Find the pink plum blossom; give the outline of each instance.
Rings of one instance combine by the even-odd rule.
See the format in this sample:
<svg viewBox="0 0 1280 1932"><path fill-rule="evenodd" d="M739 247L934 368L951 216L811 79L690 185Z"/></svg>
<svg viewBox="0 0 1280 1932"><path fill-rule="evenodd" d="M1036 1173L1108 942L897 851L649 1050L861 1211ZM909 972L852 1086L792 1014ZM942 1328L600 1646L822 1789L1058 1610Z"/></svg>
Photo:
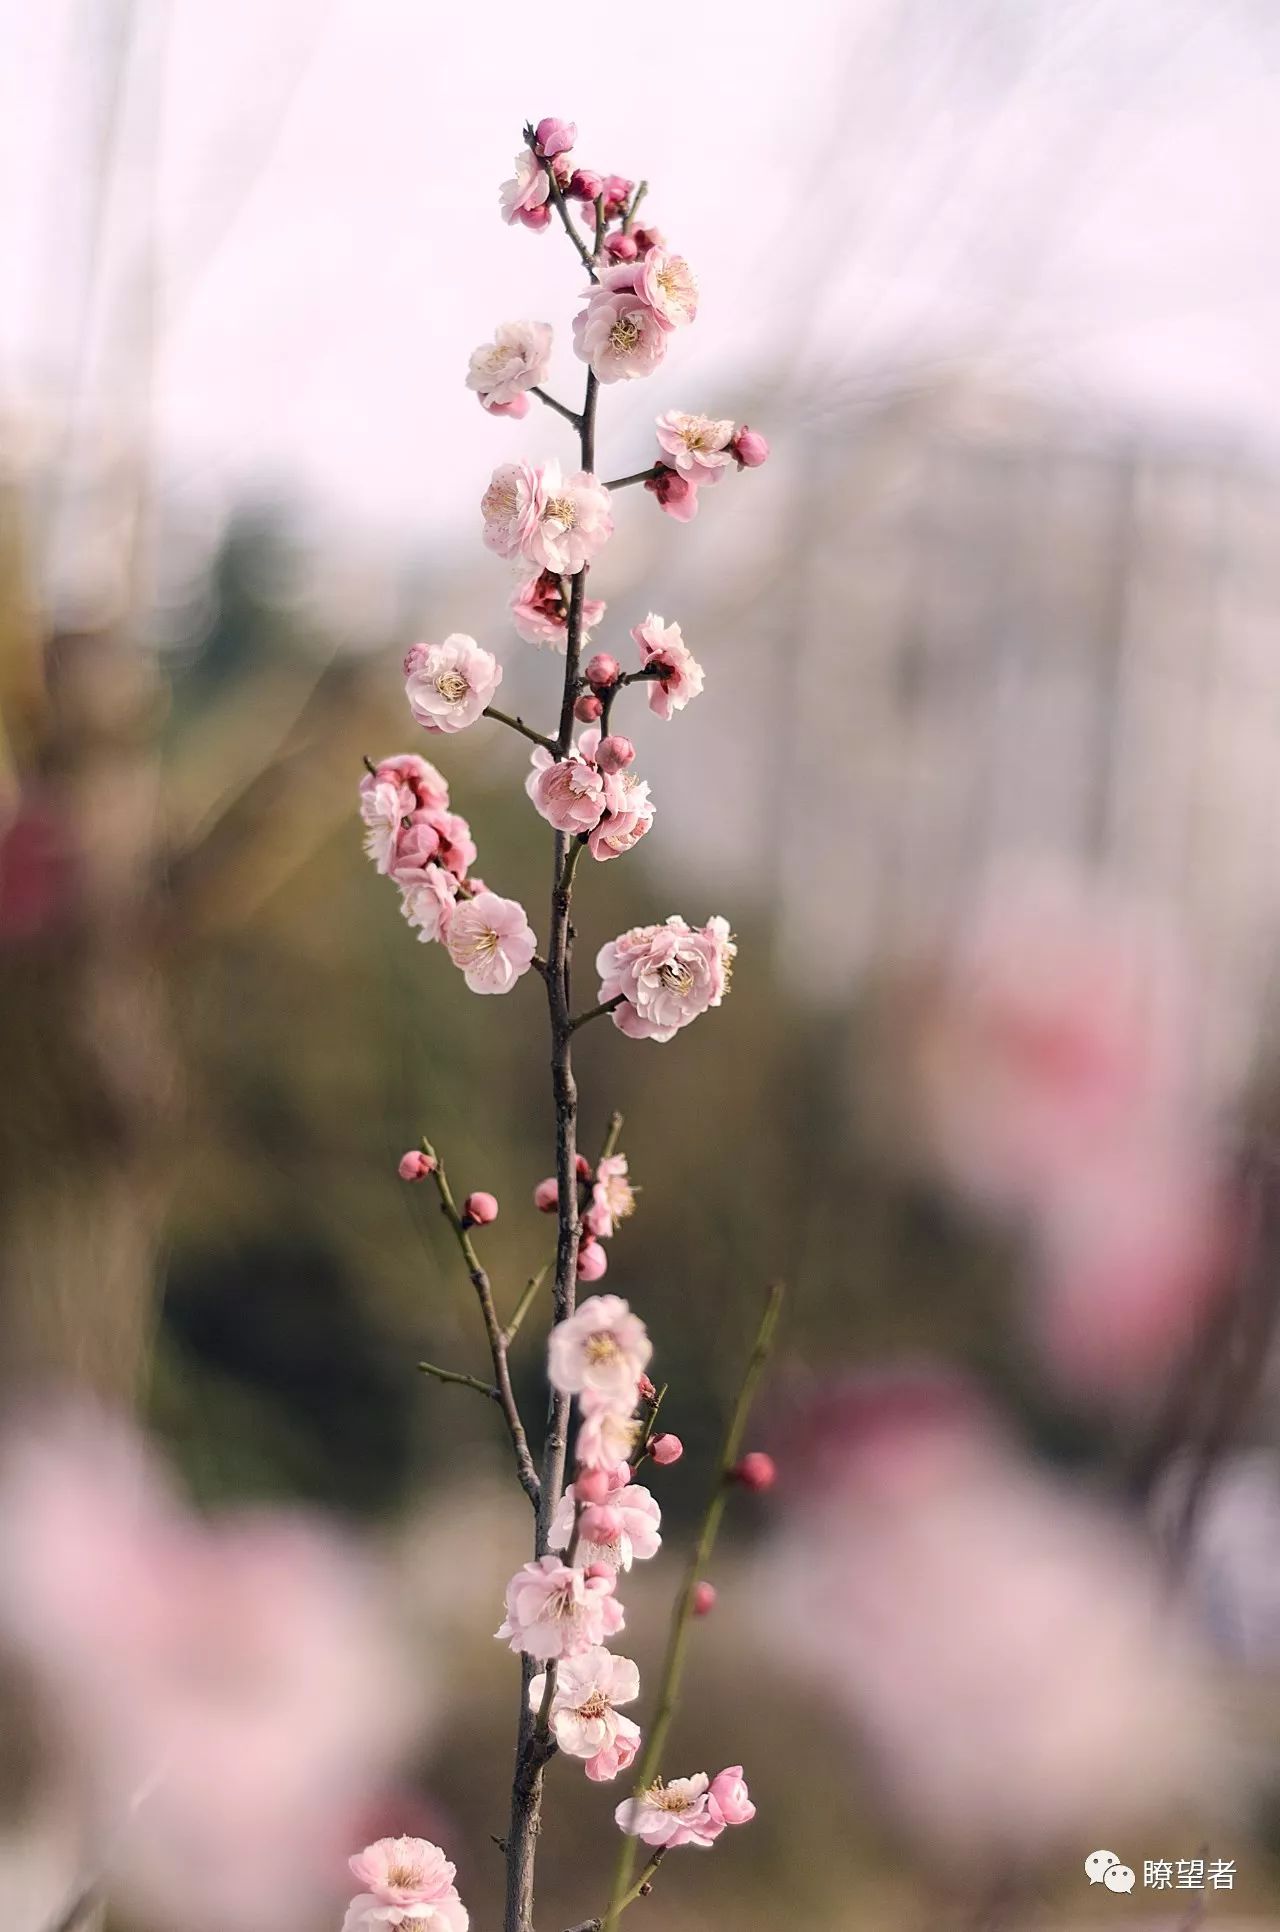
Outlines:
<svg viewBox="0 0 1280 1932"><path fill-rule="evenodd" d="M343 1920L341 1932L412 1932L467 1932L470 1917L455 1891L439 1899L405 1905L384 1903L373 1893L361 1894L351 1901Z"/></svg>
<svg viewBox="0 0 1280 1932"><path fill-rule="evenodd" d="M607 219L612 220L623 215L630 203L636 185L634 181L616 174L609 174L604 180L600 191L604 200L604 211Z"/></svg>
<svg viewBox="0 0 1280 1932"><path fill-rule="evenodd" d="M697 317L698 286L686 260L659 246L653 246L636 262L634 287L650 306L666 328L673 329L689 324Z"/></svg>
<svg viewBox="0 0 1280 1932"><path fill-rule="evenodd" d="M406 920L417 932L420 943L432 943L446 939L457 900L457 880L440 865L431 865L410 882L401 882L401 911Z"/></svg>
<svg viewBox="0 0 1280 1932"><path fill-rule="evenodd" d="M647 781L643 781L627 770L604 776L605 815L588 835L588 849L595 860L604 862L631 850L650 829L655 813Z"/></svg>
<svg viewBox="0 0 1280 1932"><path fill-rule="evenodd" d="M523 556L543 571L572 576L589 563L613 532L609 494L594 476L582 471L566 476L554 458L538 468L522 462L503 465L496 469L481 504L485 521L484 542L502 557Z"/></svg>
<svg viewBox="0 0 1280 1932"><path fill-rule="evenodd" d="M633 1453L639 1435L639 1425L628 1409L594 1406L583 1408L575 1441L575 1456L579 1467L589 1471L603 1469L610 1473Z"/></svg>
<svg viewBox="0 0 1280 1932"><path fill-rule="evenodd" d="M667 351L669 332L652 306L629 289L616 292L602 286L592 289L586 306L573 320L573 339L575 351L581 360L589 363L598 380L605 384L647 376L661 363ZM622 265L622 272L633 272L635 265ZM601 277L604 283L610 271Z"/></svg>
<svg viewBox="0 0 1280 1932"><path fill-rule="evenodd" d="M366 829L365 849L381 874L391 872L393 855L405 821L423 811L448 808L449 789L441 774L425 760L409 754L381 761L360 783L360 810Z"/></svg>
<svg viewBox="0 0 1280 1932"><path fill-rule="evenodd" d="M466 382L487 409L506 406L524 398L525 392L544 381L549 363L553 332L547 323L528 321L509 321L498 325L493 341L480 346L472 353Z"/></svg>
<svg viewBox="0 0 1280 1932"><path fill-rule="evenodd" d="M491 701L504 673L496 658L467 634L453 633L440 644L416 644L405 657L406 695L415 720L427 731L452 734L473 724Z"/></svg>
<svg viewBox="0 0 1280 1932"><path fill-rule="evenodd" d="M582 1568L566 1566L556 1555L549 1554L523 1565L507 1584L506 1617L495 1636L508 1642L510 1649L542 1660L579 1655L599 1645L623 1628L624 1611L614 1594L615 1580L610 1573L589 1574Z"/></svg>
<svg viewBox="0 0 1280 1932"><path fill-rule="evenodd" d="M544 208L550 192L547 173L531 150L526 145L514 158L514 176L502 184L500 191L500 207L504 222L511 225Z"/></svg>
<svg viewBox="0 0 1280 1932"><path fill-rule="evenodd" d="M596 1169L589 1211L594 1215L592 1231L600 1239L610 1238L616 1230L617 1223L631 1215L635 1206L635 1193L628 1175L628 1157L622 1153L602 1158Z"/></svg>
<svg viewBox="0 0 1280 1932"><path fill-rule="evenodd" d="M663 511L675 520L688 523L694 519L698 509L698 486L692 479L665 465L657 465L653 476L647 479L644 488L654 495Z"/></svg>
<svg viewBox="0 0 1280 1932"><path fill-rule="evenodd" d="M444 939L452 961L463 972L469 989L480 994L505 994L530 967L536 947L536 937L520 904L484 890L456 905Z"/></svg>
<svg viewBox="0 0 1280 1932"><path fill-rule="evenodd" d="M680 625L666 624L660 616L651 612L641 624L633 628L631 635L640 649L642 665L660 673L650 684L649 707L661 719L668 720L702 691L704 684L703 669L684 643Z"/></svg>
<svg viewBox="0 0 1280 1932"><path fill-rule="evenodd" d="M378 1932L378 1928L413 1927L419 1932L468 1932L469 1917L454 1886L455 1868L436 1845L417 1837L382 1838L349 1860L350 1870L366 1889L349 1904L342 1932Z"/></svg>
<svg viewBox="0 0 1280 1932"><path fill-rule="evenodd" d="M605 778L595 765L575 750L558 761L543 746L537 746L532 753L530 773L524 784L527 792L541 816L557 830L575 835L592 831L605 811Z"/></svg>
<svg viewBox="0 0 1280 1932"><path fill-rule="evenodd" d="M400 1179L407 1182L416 1182L424 1180L436 1171L437 1161L420 1150L409 1150L402 1156L398 1166L398 1174Z"/></svg>
<svg viewBox="0 0 1280 1932"><path fill-rule="evenodd" d="M717 1811L727 1826L736 1827L750 1822L756 1816L756 1808L750 1799L747 1785L743 1775L743 1768L740 1764L725 1768L712 1779L709 1794L711 1808Z"/></svg>
<svg viewBox="0 0 1280 1932"><path fill-rule="evenodd" d="M598 998L602 1003L621 997L622 1002L613 1012L614 1024L630 1037L669 1041L677 1031L709 1008L718 1006L728 988L736 948L725 921L717 916L701 929L693 929L676 914L663 924L633 928L601 947L596 963L601 980Z"/></svg>
<svg viewBox="0 0 1280 1932"><path fill-rule="evenodd" d="M613 1655L602 1647L594 1647L578 1656L563 1658L558 1667L549 1716L550 1728L560 1749L569 1756L586 1760L586 1776L594 1781L610 1781L634 1761L642 1733L633 1721L620 1715L616 1707L634 1701L640 1693L639 1671L632 1660ZM529 1709L540 1710L545 1688L545 1672L532 1679L529 1691Z"/></svg>
<svg viewBox="0 0 1280 1932"><path fill-rule="evenodd" d="M640 1484L630 1482L610 1492L605 1505L593 1515L591 1506L583 1511L577 1559L581 1563L601 1562L613 1569L630 1570L633 1561L645 1561L655 1556L661 1545L661 1509L649 1490ZM564 1493L553 1519L548 1539L551 1550L566 1549L572 1536L575 1516L575 1498L571 1488Z"/></svg>
<svg viewBox="0 0 1280 1932"><path fill-rule="evenodd" d="M615 1295L592 1296L580 1304L573 1315L553 1326L548 1343L548 1378L558 1391L633 1408L638 1379L653 1354L644 1321L632 1312L627 1301Z"/></svg>
<svg viewBox="0 0 1280 1932"><path fill-rule="evenodd" d="M361 1556L306 1517L265 1511L202 1520L182 1506L146 1447L127 1427L93 1413L60 1412L9 1436L0 1482L0 1623L8 1653L24 1665L52 1724L61 1772L83 1793L92 1840L111 1849L105 1886L131 1922L183 1927L183 1932L301 1932L324 1917L332 1852L393 1772L415 1724L413 1682L391 1637L381 1580Z"/></svg>
<svg viewBox="0 0 1280 1932"><path fill-rule="evenodd" d="M768 442L763 435L744 424L737 430L731 445L731 451L740 467L752 468L761 466L768 458L770 451Z"/></svg>
<svg viewBox="0 0 1280 1932"><path fill-rule="evenodd" d="M653 1461L660 1466L670 1465L680 1460L684 1452L683 1444L680 1438L670 1432L657 1435L650 1439L647 1446L649 1454Z"/></svg>
<svg viewBox="0 0 1280 1932"><path fill-rule="evenodd" d="M671 467L696 484L713 484L719 481L734 461L730 445L735 431L732 419L712 419L707 416L672 410L665 412L656 419L657 441Z"/></svg>
<svg viewBox="0 0 1280 1932"><path fill-rule="evenodd" d="M563 653L566 647L568 604L560 574L545 570L518 586L510 601L512 620L519 635L526 641L539 646L546 645ZM582 605L583 642L605 614L606 605L603 600L584 598Z"/></svg>
<svg viewBox="0 0 1280 1932"><path fill-rule="evenodd" d="M660 1779L616 1808L615 1817L619 1829L657 1848L671 1849L685 1844L707 1849L725 1829L724 1819L710 1801L708 1775L700 1773L664 1784Z"/></svg>
<svg viewBox="0 0 1280 1932"><path fill-rule="evenodd" d="M535 139L538 153L548 159L565 153L573 147L577 139L577 128L575 123L555 117L548 116L541 119L535 128Z"/></svg>
<svg viewBox="0 0 1280 1932"><path fill-rule="evenodd" d="M695 1586L692 1599L692 1614L698 1618L707 1617L715 1607L718 1594L714 1586L705 1580L699 1580Z"/></svg>

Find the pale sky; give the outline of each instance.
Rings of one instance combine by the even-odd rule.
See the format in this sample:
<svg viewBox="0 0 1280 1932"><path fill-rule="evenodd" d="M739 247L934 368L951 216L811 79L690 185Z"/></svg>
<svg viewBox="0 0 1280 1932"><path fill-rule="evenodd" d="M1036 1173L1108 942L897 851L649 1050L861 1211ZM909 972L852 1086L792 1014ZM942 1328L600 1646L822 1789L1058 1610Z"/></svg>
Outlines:
<svg viewBox="0 0 1280 1932"><path fill-rule="evenodd" d="M556 387L569 397L581 382L567 334L581 273L562 235L504 228L495 204L526 114L576 118L584 163L653 179L650 215L694 264L704 289L701 318L657 377L610 398L605 470L643 450L656 411L722 401L732 373L783 363L809 416L882 384L886 367L982 356L1000 374L1115 418L1274 446L1280 423L1280 13L1253 0L793 0L688 0L679 9L587 10L369 0L0 0L0 374L6 411L43 433L63 412L81 338L92 182L112 162L97 274L95 351L78 380L82 393L125 413L137 407L139 291L154 268L156 335L146 420L174 492L221 501L250 486L294 491L355 529L402 537L473 520L490 467L521 447L544 453L548 423L490 423L461 385L469 351L501 318L528 315L557 324ZM111 119L113 76L127 79ZM123 71L113 50L133 39Z"/></svg>

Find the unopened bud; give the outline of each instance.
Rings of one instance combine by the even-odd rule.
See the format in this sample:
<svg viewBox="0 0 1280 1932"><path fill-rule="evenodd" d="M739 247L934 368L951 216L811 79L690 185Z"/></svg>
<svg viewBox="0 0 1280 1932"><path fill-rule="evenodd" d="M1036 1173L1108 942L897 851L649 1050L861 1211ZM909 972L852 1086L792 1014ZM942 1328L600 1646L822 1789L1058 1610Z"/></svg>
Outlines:
<svg viewBox="0 0 1280 1932"><path fill-rule="evenodd" d="M492 1194L481 1190L468 1195L464 1203L462 1219L465 1225L485 1225L493 1222L498 1216L498 1202Z"/></svg>
<svg viewBox="0 0 1280 1932"><path fill-rule="evenodd" d="M398 1166L399 1179L408 1182L424 1181L435 1171L437 1164L435 1159L419 1150L410 1150L402 1156Z"/></svg>
<svg viewBox="0 0 1280 1932"><path fill-rule="evenodd" d="M742 467L759 467L766 461L770 452L769 445L765 437L744 424L738 430L730 445L730 449Z"/></svg>
<svg viewBox="0 0 1280 1932"><path fill-rule="evenodd" d="M590 659L585 668L585 675L588 683L597 689L606 689L615 684L620 674L620 664L610 653L598 652Z"/></svg>
<svg viewBox="0 0 1280 1932"><path fill-rule="evenodd" d="M551 158L572 148L577 138L577 125L554 117L544 117L537 125L535 132L537 152L544 158Z"/></svg>
<svg viewBox="0 0 1280 1932"><path fill-rule="evenodd" d="M695 1617L705 1617L714 1609L717 1599L717 1591L708 1581L698 1581L695 1586L692 1599L692 1612Z"/></svg>
<svg viewBox="0 0 1280 1932"><path fill-rule="evenodd" d="M621 231L616 231L607 238L605 245L607 254L615 261L631 261L636 259L640 251L636 242L632 236Z"/></svg>
<svg viewBox="0 0 1280 1932"><path fill-rule="evenodd" d="M601 741L596 753L595 761L599 769L607 774L615 774L633 762L636 754L634 744L624 736L610 734Z"/></svg>
<svg viewBox="0 0 1280 1932"><path fill-rule="evenodd" d="M593 694L588 693L581 696L575 702L574 715L581 723L595 723L602 715L603 707L601 700Z"/></svg>
<svg viewBox="0 0 1280 1932"><path fill-rule="evenodd" d="M679 1437L671 1433L665 1433L654 1437L648 1442L648 1453L655 1463L661 1466L666 1466L679 1461L684 1452L684 1446Z"/></svg>
<svg viewBox="0 0 1280 1932"><path fill-rule="evenodd" d="M606 1272L608 1264L606 1252L601 1242L593 1238L587 1238L580 1243L577 1259L577 1274L583 1280L589 1282L600 1279Z"/></svg>
<svg viewBox="0 0 1280 1932"><path fill-rule="evenodd" d="M750 1452L739 1460L730 1472L730 1480L752 1491L761 1492L771 1489L776 1479L776 1467L772 1457L763 1452Z"/></svg>
<svg viewBox="0 0 1280 1932"><path fill-rule="evenodd" d="M603 1468L592 1468L579 1473L573 1485L575 1500L585 1505L601 1505L611 1492L608 1474Z"/></svg>
<svg viewBox="0 0 1280 1932"><path fill-rule="evenodd" d="M565 193L570 198L587 202L593 202L602 194L604 186L603 177L594 171L586 169L576 169L572 175Z"/></svg>
<svg viewBox="0 0 1280 1932"><path fill-rule="evenodd" d="M548 1177L537 1184L533 1196L535 1206L540 1212L553 1213L557 1211L559 1198L558 1183L554 1177Z"/></svg>

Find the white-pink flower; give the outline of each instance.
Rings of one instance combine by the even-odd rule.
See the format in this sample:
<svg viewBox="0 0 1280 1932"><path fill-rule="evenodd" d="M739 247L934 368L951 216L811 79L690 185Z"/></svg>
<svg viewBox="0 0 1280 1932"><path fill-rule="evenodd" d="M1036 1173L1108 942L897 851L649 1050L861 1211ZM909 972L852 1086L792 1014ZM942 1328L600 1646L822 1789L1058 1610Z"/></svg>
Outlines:
<svg viewBox="0 0 1280 1932"><path fill-rule="evenodd" d="M730 446L734 436L735 425L731 419L712 419L704 415L673 410L662 413L656 420L657 441L669 464L695 484L715 484L736 461Z"/></svg>
<svg viewBox="0 0 1280 1932"><path fill-rule="evenodd" d="M559 573L545 570L518 586L510 601L513 623L519 635L528 642L564 652L567 638L568 601ZM582 626L584 644L590 632L603 618L606 608L604 600L584 598L582 605Z"/></svg>
<svg viewBox="0 0 1280 1932"><path fill-rule="evenodd" d="M558 761L541 745L532 752L530 773L526 780L526 790L541 816L557 830L575 835L593 831L605 809L605 778L595 765L575 750Z"/></svg>
<svg viewBox="0 0 1280 1932"><path fill-rule="evenodd" d="M496 658L467 634L453 633L440 643L414 645L405 658L406 695L415 720L427 731L452 734L473 724L491 701L504 673Z"/></svg>
<svg viewBox="0 0 1280 1932"><path fill-rule="evenodd" d="M554 458L538 468L522 462L503 465L496 469L482 501L485 545L503 557L523 556L545 571L572 576L590 562L612 533L613 525L608 491L586 471L566 476Z"/></svg>
<svg viewBox="0 0 1280 1932"><path fill-rule="evenodd" d="M506 1616L495 1636L508 1642L510 1649L545 1661L579 1655L599 1645L624 1626L624 1610L614 1594L615 1576L603 1571L592 1574L581 1568L566 1566L557 1556L549 1554L523 1565L510 1580L506 1593Z"/></svg>
<svg viewBox="0 0 1280 1932"><path fill-rule="evenodd" d="M633 1409L639 1379L653 1353L644 1322L632 1312L626 1300L615 1295L592 1296L580 1304L573 1315L552 1327L548 1344L548 1378L559 1392L597 1398L608 1404Z"/></svg>
<svg viewBox="0 0 1280 1932"><path fill-rule="evenodd" d="M408 924L417 931L420 943L439 942L446 938L457 900L457 880L440 865L429 865L412 883L401 884L401 911Z"/></svg>
<svg viewBox="0 0 1280 1932"><path fill-rule="evenodd" d="M485 890L457 904L447 926L446 943L452 962L463 971L469 989L482 994L505 994L530 967L536 947L536 937L521 904Z"/></svg>
<svg viewBox="0 0 1280 1932"><path fill-rule="evenodd" d="M704 1772L665 1784L658 1780L634 1797L623 1801L614 1812L619 1829L653 1846L669 1849L688 1844L706 1848L724 1831L725 1823L719 1812L710 1802L708 1777Z"/></svg>
<svg viewBox="0 0 1280 1932"><path fill-rule="evenodd" d="M412 819L419 811L446 809L449 801L448 783L429 762L410 754L384 760L360 781L360 812L366 827L365 849L382 875L391 872L395 850L406 819Z"/></svg>
<svg viewBox="0 0 1280 1932"><path fill-rule="evenodd" d="M588 848L593 859L604 862L631 850L651 828L655 812L647 783L626 769L606 775L604 796L607 812L588 836Z"/></svg>
<svg viewBox="0 0 1280 1932"><path fill-rule="evenodd" d="M640 649L642 665L660 673L650 685L649 702L651 710L662 719L668 720L704 689L704 671L684 642L679 624L666 624L660 615L651 612L640 625L634 627L631 634Z"/></svg>
<svg viewBox="0 0 1280 1932"><path fill-rule="evenodd" d="M666 355L669 331L653 307L632 290L613 290L602 286L591 290L586 307L573 319L574 352L591 367L600 383L608 383L650 375Z"/></svg>
<svg viewBox="0 0 1280 1932"><path fill-rule="evenodd" d="M575 1460L583 1469L602 1469L611 1474L621 1464L625 1466L638 1441L639 1425L630 1412L635 1403L617 1409L599 1398L590 1398L582 1407L574 1448Z"/></svg>
<svg viewBox="0 0 1280 1932"><path fill-rule="evenodd" d="M708 1008L718 1006L729 986L731 967L736 951L726 921L716 916L700 929L692 929L676 914L663 924L634 928L602 946L596 962L601 978L599 1001L623 999L612 1015L615 1025L631 1037L666 1041Z"/></svg>
<svg viewBox="0 0 1280 1932"><path fill-rule="evenodd" d="M698 304L698 285L685 259L659 246L649 250L633 264L627 265L633 275L636 290L643 296L665 327L672 329L691 323L696 317Z"/></svg>
<svg viewBox="0 0 1280 1932"><path fill-rule="evenodd" d="M365 1890L349 1904L343 1932L356 1932L356 1928L412 1925L424 1932L468 1932L468 1915L454 1884L456 1869L435 1844L420 1838L403 1836L378 1840L348 1861L352 1874Z"/></svg>
<svg viewBox="0 0 1280 1932"><path fill-rule="evenodd" d="M590 1217L589 1232L597 1239L610 1239L616 1231L617 1223L633 1214L635 1203L635 1192L628 1174L628 1158L625 1153L602 1158L596 1170L591 1199L584 1222Z"/></svg>
<svg viewBox="0 0 1280 1932"><path fill-rule="evenodd" d="M597 1646L577 1656L560 1660L549 1716L550 1727L560 1749L570 1756L585 1760L586 1776L594 1781L610 1781L635 1760L642 1733L633 1721L620 1715L616 1707L633 1701L639 1696L639 1674L635 1663ZM536 1712L541 1706L546 1680L542 1672L530 1684L529 1705Z"/></svg>
<svg viewBox="0 0 1280 1932"><path fill-rule="evenodd" d="M511 403L544 380L551 354L552 332L549 324L531 321L508 321L497 326L493 342L483 344L472 353L466 383L477 394L486 408L501 407Z"/></svg>
<svg viewBox="0 0 1280 1932"><path fill-rule="evenodd" d="M656 1555L661 1545L661 1509L650 1491L641 1484L630 1482L612 1491L602 1505L583 1508L576 1560L584 1565L599 1561L612 1569L630 1570L634 1561L646 1561ZM552 1522L548 1540L551 1550L567 1549L573 1533L576 1510L572 1489L565 1491Z"/></svg>
<svg viewBox="0 0 1280 1932"><path fill-rule="evenodd" d="M523 214L541 207L548 199L550 188L546 171L527 145L514 158L514 176L502 183L500 190L500 207L504 221L509 225L514 224Z"/></svg>

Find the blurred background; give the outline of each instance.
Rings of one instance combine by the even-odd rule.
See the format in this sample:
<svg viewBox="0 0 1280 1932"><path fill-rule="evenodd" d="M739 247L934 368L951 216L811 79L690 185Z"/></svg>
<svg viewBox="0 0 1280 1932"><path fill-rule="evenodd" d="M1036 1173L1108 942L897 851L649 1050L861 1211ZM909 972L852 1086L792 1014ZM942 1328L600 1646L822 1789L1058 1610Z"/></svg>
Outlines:
<svg viewBox="0 0 1280 1932"><path fill-rule="evenodd" d="M528 1528L486 1406L416 1374L421 1357L483 1372L474 1302L430 1193L397 1182L398 1155L427 1133L461 1189L490 1188L503 1205L485 1250L507 1306L551 1247L529 1196L553 1162L541 988L530 977L505 1001L470 1000L440 952L419 948L360 848L360 759L423 748L401 697L406 644L466 629L504 661L509 708L550 720L559 666L514 637L508 572L481 548L478 500L496 462L571 451L556 419L490 420L462 385L469 352L512 315L554 322L553 394L577 397L568 327L582 277L561 232L503 228L496 200L526 117L574 116L583 163L652 182L646 210L700 276L700 319L652 380L602 393L599 469L621 475L650 461L653 414L671 407L745 419L771 439L770 465L706 494L690 528L628 491L592 587L608 598L607 649L651 608L677 620L707 673L707 694L670 728L632 720L659 816L638 853L581 880L579 956L642 919L729 915L740 943L732 999L663 1051L592 1027L577 1052L586 1148L618 1107L641 1208L613 1245L608 1284L643 1309L688 1458L661 1493L673 1545L691 1524L764 1282L785 1275L791 1299L773 1402L819 1367L940 1354L976 1372L1049 1462L1109 1482L1141 1452L1150 1413L1098 1414L1048 1385L1009 1316L1018 1260L885 1131L883 993L899 962L1026 844L1175 910L1210 993L1215 1077L1237 1120L1270 1120L1279 898L1280 170L1280 17L1265 1L797 0L783 12L707 0L670 18L441 9L404 0L49 0L0 10L0 1068L0 1390L65 1379L140 1409L200 1500L299 1499L346 1515L396 1549L411 1597L449 1637L451 1689L407 1799L449 1847L476 1925L494 1923L516 1671L488 1637ZM868 1808L840 1741L769 1677L732 1586L765 1511L741 1508L676 1747L748 1763L761 1818L724 1853L663 1876L662 1924L775 1926L779 1911L830 1927L929 1924L928 1889ZM549 841L523 794L520 742L487 726L447 743L438 759L477 838L485 880L543 917ZM613 1852L610 1793L554 1776L540 1924L571 1924L596 1907ZM1266 1819L1228 1844L1241 1875L1210 1916L1267 1911L1280 1884ZM677 1562L670 1553L631 1585L633 1655L654 1659ZM1142 1898L1096 1900L1068 1860L1045 1883L1064 1914L1141 1922ZM540 1357L531 1322L515 1370L532 1407ZM1267 1388L1245 1433L1271 1443Z"/></svg>

